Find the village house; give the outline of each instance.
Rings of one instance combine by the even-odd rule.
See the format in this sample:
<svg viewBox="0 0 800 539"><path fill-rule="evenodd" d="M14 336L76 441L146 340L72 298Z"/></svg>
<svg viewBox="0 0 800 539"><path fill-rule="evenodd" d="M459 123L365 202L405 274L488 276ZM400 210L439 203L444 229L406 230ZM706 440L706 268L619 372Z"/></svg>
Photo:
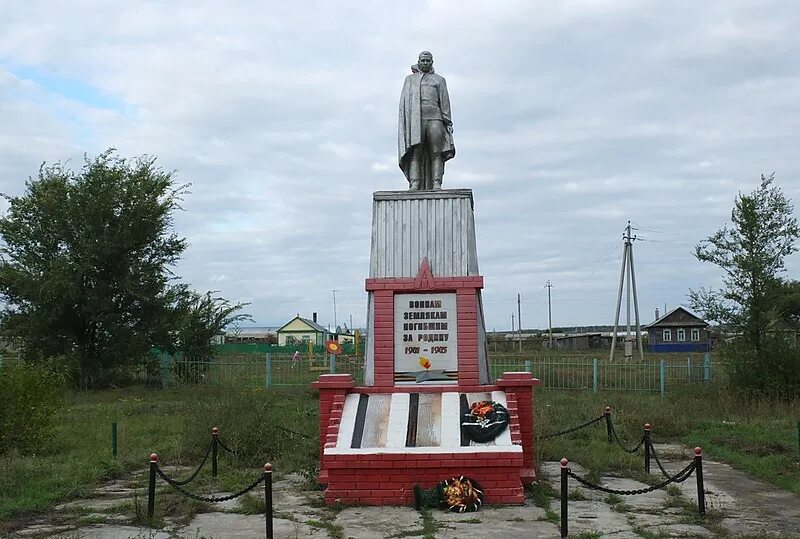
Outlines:
<svg viewBox="0 0 800 539"><path fill-rule="evenodd" d="M641 327L648 332L648 348L650 352L705 352L710 350L710 342L708 328L709 324L683 307L678 307L659 317L650 324Z"/></svg>

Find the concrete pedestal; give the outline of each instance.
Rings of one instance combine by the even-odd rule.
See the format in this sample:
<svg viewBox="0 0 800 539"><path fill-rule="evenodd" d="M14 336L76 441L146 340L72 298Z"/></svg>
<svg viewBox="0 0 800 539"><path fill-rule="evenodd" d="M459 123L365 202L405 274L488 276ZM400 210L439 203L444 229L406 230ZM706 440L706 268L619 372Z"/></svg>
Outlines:
<svg viewBox="0 0 800 539"><path fill-rule="evenodd" d="M527 372L505 373L493 383L488 364L481 292L484 278L478 273L472 194L470 190L375 192L374 196L370 272L365 284L368 295L368 342L365 365L365 387L355 387L350 375L323 375L314 385L320 392L320 445L322 449L320 481L326 485L326 503L405 504L410 503L414 484L430 488L439 481L464 474L482 485L487 504L523 503L523 485L535 480L532 393L538 382ZM489 443L475 443L462 434L461 424L470 404L484 400L499 402L509 410L509 428Z"/></svg>

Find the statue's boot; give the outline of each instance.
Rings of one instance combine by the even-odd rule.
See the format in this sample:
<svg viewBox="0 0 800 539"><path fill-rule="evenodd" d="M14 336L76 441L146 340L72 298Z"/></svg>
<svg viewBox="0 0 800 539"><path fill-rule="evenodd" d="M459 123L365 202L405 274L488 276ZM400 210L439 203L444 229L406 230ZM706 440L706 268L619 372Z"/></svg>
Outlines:
<svg viewBox="0 0 800 539"><path fill-rule="evenodd" d="M410 181L410 185L409 190L419 190L419 186L420 180L418 179L413 179Z"/></svg>
<svg viewBox="0 0 800 539"><path fill-rule="evenodd" d="M442 188L442 180L444 172L444 163L441 156L436 155L431 161L432 183L433 184L429 187L435 190L438 190Z"/></svg>

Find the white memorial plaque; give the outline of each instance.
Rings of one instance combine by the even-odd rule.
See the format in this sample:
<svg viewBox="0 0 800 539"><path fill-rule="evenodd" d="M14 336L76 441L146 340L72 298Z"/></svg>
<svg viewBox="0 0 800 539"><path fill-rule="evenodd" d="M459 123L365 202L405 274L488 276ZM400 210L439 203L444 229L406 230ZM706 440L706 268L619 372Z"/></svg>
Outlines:
<svg viewBox="0 0 800 539"><path fill-rule="evenodd" d="M394 326L395 351L394 355L396 380L414 383L432 382L441 383L456 380L458 364L457 355L457 318L455 293L424 293L422 294L395 294L394 299Z"/></svg>

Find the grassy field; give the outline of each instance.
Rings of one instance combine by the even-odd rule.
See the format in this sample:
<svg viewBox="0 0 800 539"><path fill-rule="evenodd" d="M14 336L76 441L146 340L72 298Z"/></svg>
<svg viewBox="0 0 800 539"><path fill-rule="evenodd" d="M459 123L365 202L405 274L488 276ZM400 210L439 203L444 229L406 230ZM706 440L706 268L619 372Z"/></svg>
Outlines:
<svg viewBox="0 0 800 539"><path fill-rule="evenodd" d="M318 456L317 427L318 402L311 391L299 389L265 391L261 389L230 390L196 389L162 390L135 388L72 393L60 415L54 439L30 456L11 454L0 457L0 522L8 522L51 507L58 502L85 495L99 482L133 470L142 470L140 486L144 487L144 472L150 452L158 452L162 464L197 465L208 446L210 427L219 425L224 442L242 453L238 459L223 458L218 487L229 488L247 483L266 460L274 463L277 476L297 471L312 479ZM800 460L798 456L796 422L800 417L800 401L785 403L762 401L746 402L711 386L672 392L665 397L635 393L540 390L534 400L538 436L559 431L601 414L604 406L612 406L614 421L622 438L635 443L641 436L643 422L652 422L654 442L680 442L689 446L701 445L709 458L722 460L788 490L800 493ZM572 435L537 442L540 459L557 460L564 456L587 467L594 475L611 470L635 477L642 472L642 456L609 449L602 422ZM111 421L118 421L120 451L116 460L111 457ZM176 503L172 505L159 504L159 512L198 511L197 505Z"/></svg>

